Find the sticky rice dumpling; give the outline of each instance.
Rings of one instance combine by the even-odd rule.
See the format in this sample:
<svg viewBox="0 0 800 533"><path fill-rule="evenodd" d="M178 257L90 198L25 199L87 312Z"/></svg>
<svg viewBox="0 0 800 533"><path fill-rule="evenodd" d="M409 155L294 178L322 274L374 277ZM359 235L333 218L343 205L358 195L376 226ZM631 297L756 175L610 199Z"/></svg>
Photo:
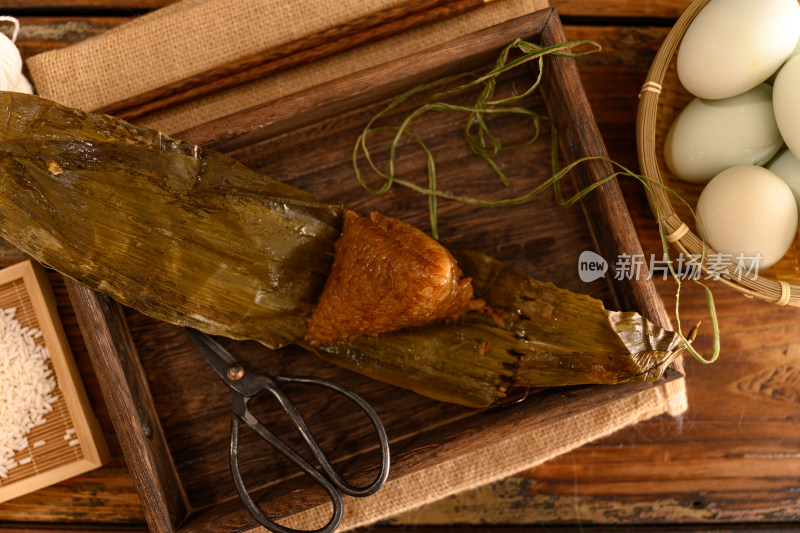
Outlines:
<svg viewBox="0 0 800 533"><path fill-rule="evenodd" d="M376 213L364 218L351 210L345 213L342 235L337 244L331 273L311 318L306 334L306 341L321 343L419 326L433 322L455 320L470 310L479 308L483 302L473 299L473 288L470 278L464 278L452 255L440 244L419 230L403 222Z"/></svg>
<svg viewBox="0 0 800 533"><path fill-rule="evenodd" d="M228 157L104 115L91 115L28 94L0 92L0 107L6 115L0 133L0 235L54 270L156 319L236 339L253 339L274 350L295 343L346 369L444 401L477 408L502 402L512 388L655 381L684 349L683 339L634 313L606 311L602 302L528 277L481 253L458 251L458 267L449 252L419 230L377 214L361 217L295 188L252 171ZM485 301L487 312L467 312Z"/></svg>

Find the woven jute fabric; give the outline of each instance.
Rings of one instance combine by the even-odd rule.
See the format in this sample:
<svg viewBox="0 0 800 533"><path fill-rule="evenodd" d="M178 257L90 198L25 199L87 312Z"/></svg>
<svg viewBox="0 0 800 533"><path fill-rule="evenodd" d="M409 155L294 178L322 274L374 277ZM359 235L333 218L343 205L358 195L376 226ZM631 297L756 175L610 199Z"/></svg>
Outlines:
<svg viewBox="0 0 800 533"><path fill-rule="evenodd" d="M49 51L30 58L27 63L38 94L63 104L91 111L205 71L236 59L245 57L399 4L401 0L230 0L184 0L143 16L100 35L63 49ZM360 47L338 55L142 117L138 123L172 134L384 62L392 60L546 7L548 0L496 0L479 9Z"/></svg>
<svg viewBox="0 0 800 533"><path fill-rule="evenodd" d="M344 515L341 530L347 530L367 525L403 512L408 512L437 500L490 483L531 468L578 447L608 435L626 426L663 414L674 416L683 414L688 406L684 380L679 379L586 411L580 412L534 431L503 440L452 459L388 482L377 495L367 498L345 497ZM299 529L315 529L325 524L331 516L332 505L326 504L280 519L280 524ZM267 531L259 527L247 533L262 533Z"/></svg>

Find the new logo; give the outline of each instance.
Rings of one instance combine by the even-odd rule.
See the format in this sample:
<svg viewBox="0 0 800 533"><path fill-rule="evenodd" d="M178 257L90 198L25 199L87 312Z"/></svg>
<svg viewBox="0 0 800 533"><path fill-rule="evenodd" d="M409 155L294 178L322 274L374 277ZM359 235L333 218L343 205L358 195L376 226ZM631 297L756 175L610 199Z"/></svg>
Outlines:
<svg viewBox="0 0 800 533"><path fill-rule="evenodd" d="M578 262L578 271L580 279L584 282L591 282L603 277L604 277L608 269L608 262L601 256L592 251L585 251L581 253Z"/></svg>

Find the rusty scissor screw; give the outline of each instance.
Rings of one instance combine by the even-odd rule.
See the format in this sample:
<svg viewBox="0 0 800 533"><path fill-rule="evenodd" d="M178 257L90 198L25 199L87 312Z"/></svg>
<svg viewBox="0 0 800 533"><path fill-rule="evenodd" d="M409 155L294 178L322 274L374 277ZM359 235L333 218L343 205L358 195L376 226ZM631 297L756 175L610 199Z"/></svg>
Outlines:
<svg viewBox="0 0 800 533"><path fill-rule="evenodd" d="M230 366L227 370L227 376L230 380L235 381L240 380L244 376L245 372L243 367L239 364L235 364Z"/></svg>

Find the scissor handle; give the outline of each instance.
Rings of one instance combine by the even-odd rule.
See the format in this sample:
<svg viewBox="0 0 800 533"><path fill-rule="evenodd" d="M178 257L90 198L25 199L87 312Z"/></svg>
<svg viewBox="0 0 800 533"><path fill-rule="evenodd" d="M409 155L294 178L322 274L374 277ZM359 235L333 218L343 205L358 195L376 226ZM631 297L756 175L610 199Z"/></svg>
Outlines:
<svg viewBox="0 0 800 533"><path fill-rule="evenodd" d="M329 493L335 511L328 524L313 533L330 533L337 528L341 520L343 503L337 489L351 496L360 497L372 495L380 489L388 477L390 462L388 437L377 413L364 399L349 389L336 383L320 378L292 376L282 376L275 378L259 374L250 374L247 396L233 393L234 412L241 421L309 476ZM369 418L379 438L381 454L381 465L376 478L368 485L359 487L346 482L335 470L330 461L320 447L297 408L279 385L283 383L314 385L338 392L356 404ZM263 425L247 408L248 401L259 390L268 391L275 397L300 434L326 475L321 473ZM238 466L238 422L235 418L231 432L231 447L230 454L231 468L237 490L249 511L263 526L277 533L294 533L298 531L281 526L265 516L252 501L245 488Z"/></svg>
<svg viewBox="0 0 800 533"><path fill-rule="evenodd" d="M314 530L299 530L280 525L266 516L252 499L244 484L238 464L238 433L239 419L232 417L230 448L229 454L230 466L236 489L242 502L250 513L263 527L275 533L333 533L340 525L343 515L343 503L342 498L332 483L325 478L305 461L301 457L297 456L306 467L302 465L292 457L289 458L298 465L307 474L327 492L333 505L333 513L328 523L321 528ZM297 455L294 451L290 450L291 454Z"/></svg>
<svg viewBox="0 0 800 533"><path fill-rule="evenodd" d="M308 428L303 418L294 405L282 391L273 392L311 450L332 483L340 490L349 495L357 497L364 497L376 493L383 485L388 477L390 466L390 453L388 439L385 429L378 415L368 402L351 390L337 383L325 379L305 376L280 376L275 379L280 383L289 383L320 386L339 393L354 403L368 416L378 436L381 454L381 466L375 479L368 485L361 487L354 486L344 480L334 469L331 463L321 449Z"/></svg>

